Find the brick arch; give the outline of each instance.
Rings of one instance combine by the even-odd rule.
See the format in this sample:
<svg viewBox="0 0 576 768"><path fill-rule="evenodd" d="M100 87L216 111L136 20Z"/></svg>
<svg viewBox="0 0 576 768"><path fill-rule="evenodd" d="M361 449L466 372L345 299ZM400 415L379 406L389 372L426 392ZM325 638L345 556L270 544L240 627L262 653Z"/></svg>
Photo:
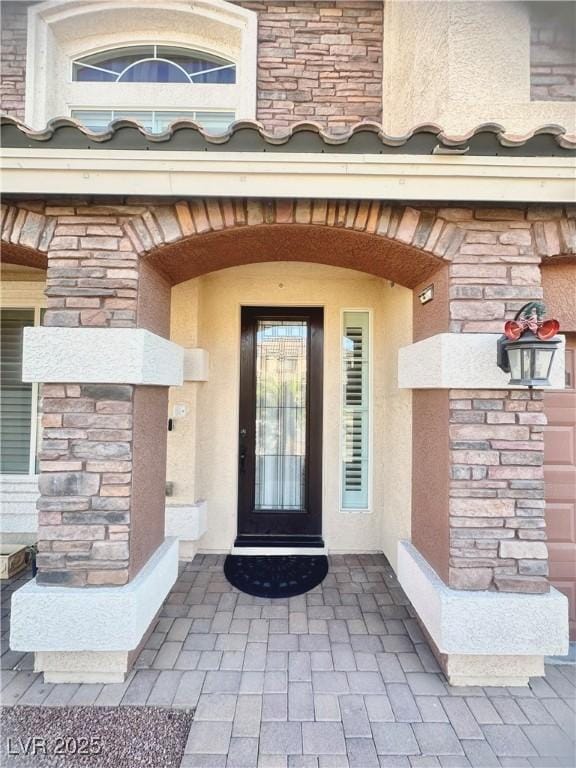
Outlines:
<svg viewBox="0 0 576 768"><path fill-rule="evenodd" d="M41 213L13 205L2 205L1 210L1 228L2 262L42 269L47 269L47 252L56 227L56 220Z"/></svg>
<svg viewBox="0 0 576 768"><path fill-rule="evenodd" d="M197 199L164 206L155 206L125 224L127 234L144 261L158 270L173 284L213 271L237 265L267 261L306 261L354 269L392 280L412 289L439 269L460 245L463 235L455 224L444 219L432 207L421 210L403 206L388 206L378 201L276 200L207 200Z"/></svg>
<svg viewBox="0 0 576 768"><path fill-rule="evenodd" d="M527 214L532 220L532 233L535 252L541 257L543 266L553 261L572 262L576 261L576 210L570 207L553 209L543 209L537 208Z"/></svg>

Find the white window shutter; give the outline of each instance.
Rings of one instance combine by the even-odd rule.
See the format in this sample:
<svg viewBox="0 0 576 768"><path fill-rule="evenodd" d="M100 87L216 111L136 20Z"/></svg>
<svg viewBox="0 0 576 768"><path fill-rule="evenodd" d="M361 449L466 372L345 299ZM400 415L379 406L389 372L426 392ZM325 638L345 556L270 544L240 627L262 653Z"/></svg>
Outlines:
<svg viewBox="0 0 576 768"><path fill-rule="evenodd" d="M369 505L370 433L370 363L369 312L347 311L343 313L342 346L342 492L341 504L343 510L367 510Z"/></svg>

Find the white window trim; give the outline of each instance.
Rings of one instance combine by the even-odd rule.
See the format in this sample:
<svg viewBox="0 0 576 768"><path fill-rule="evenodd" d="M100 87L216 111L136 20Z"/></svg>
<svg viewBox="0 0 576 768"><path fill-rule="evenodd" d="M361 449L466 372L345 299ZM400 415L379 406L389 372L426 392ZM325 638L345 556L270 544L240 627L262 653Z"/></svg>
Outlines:
<svg viewBox="0 0 576 768"><path fill-rule="evenodd" d="M339 435L339 511L343 514L371 514L373 510L373 483L374 451L374 320L374 313L372 308L364 307L343 307L340 312L338 339L339 347ZM342 344L344 324L344 314L352 312L368 314L368 330L369 338L368 363L369 367L368 380L369 391L368 395L368 417L369 421L368 436L368 469L367 473L368 491L368 505L364 508L345 508L342 503L344 486L343 467L344 444L343 435L344 393L344 353Z"/></svg>
<svg viewBox="0 0 576 768"><path fill-rule="evenodd" d="M37 469L39 446L38 440L41 433L39 422L40 415L39 406L39 383L35 382L32 385L31 418L32 420L31 426L30 445L29 470L29 475L35 475L39 474L39 468ZM41 306L34 306L34 327L41 326Z"/></svg>
<svg viewBox="0 0 576 768"><path fill-rule="evenodd" d="M202 111L216 109L235 112L237 119L254 119L256 114L257 44L257 13L221 0L168 0L162 7L165 18L172 17L172 31L150 30L143 21L146 13L159 10L157 0L50 0L28 9L28 34L25 123L40 130L50 118L68 115L71 109L83 108L79 102L90 102L93 109L151 109L173 110L190 101L190 84L128 83L86 83L72 81L72 63L74 59L106 50L140 44L156 44L189 48L235 62L237 70L237 84L194 84L194 109ZM93 30L100 19L102 28L101 38L95 46ZM203 38L202 21L212 33ZM78 25L78 35L71 34L72 23ZM87 91L86 85L96 86Z"/></svg>

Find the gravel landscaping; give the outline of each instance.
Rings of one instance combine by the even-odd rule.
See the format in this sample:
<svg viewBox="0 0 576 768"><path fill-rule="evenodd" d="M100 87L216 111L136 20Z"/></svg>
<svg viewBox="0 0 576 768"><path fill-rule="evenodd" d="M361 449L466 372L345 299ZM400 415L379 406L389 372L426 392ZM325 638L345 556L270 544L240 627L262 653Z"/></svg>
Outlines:
<svg viewBox="0 0 576 768"><path fill-rule="evenodd" d="M1 708L0 713L1 732L0 763L7 768L68 768L75 765L90 768L179 768L193 717L193 711L183 709L175 710L153 707L57 707L14 706Z"/></svg>

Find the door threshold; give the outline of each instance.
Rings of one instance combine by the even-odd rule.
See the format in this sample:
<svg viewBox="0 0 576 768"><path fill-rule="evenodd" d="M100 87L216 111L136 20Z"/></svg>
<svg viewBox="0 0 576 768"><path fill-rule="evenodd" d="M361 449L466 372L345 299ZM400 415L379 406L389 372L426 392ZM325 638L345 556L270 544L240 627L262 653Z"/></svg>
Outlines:
<svg viewBox="0 0 576 768"><path fill-rule="evenodd" d="M234 541L234 548L250 548L254 549L258 548L277 549L323 549L325 545L324 541L321 535L300 535L296 534L288 535L269 535L239 534Z"/></svg>
<svg viewBox="0 0 576 768"><path fill-rule="evenodd" d="M249 547L245 546L234 546L231 550L230 555L249 556L293 556L297 555L308 556L320 556L328 554L326 547L290 547L268 546Z"/></svg>

